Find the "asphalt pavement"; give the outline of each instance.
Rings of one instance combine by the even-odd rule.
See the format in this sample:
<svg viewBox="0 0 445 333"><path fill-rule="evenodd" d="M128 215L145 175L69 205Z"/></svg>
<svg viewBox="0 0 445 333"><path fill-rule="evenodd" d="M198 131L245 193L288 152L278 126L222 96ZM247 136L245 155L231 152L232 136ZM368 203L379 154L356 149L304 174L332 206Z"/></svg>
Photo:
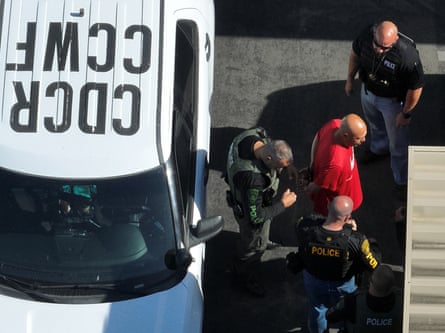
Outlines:
<svg viewBox="0 0 445 333"><path fill-rule="evenodd" d="M366 25L384 19L392 19L400 30L415 40L420 53L426 76L426 85L420 102L411 121L412 145L445 145L445 133L442 129L445 119L445 2L422 0L401 1L343 0L332 1L318 0L305 1L293 0L216 0L215 87L212 120L211 168L208 186L208 215L223 215L226 223L223 232L207 244L205 280L205 310L204 333L261 333L306 332L306 298L300 275L294 275L287 271L284 258L295 246L294 224L299 217L311 213L311 203L303 191L298 192L297 203L273 221L271 229L271 239L283 246L266 252L260 268L267 290L267 297L253 298L236 284L231 275L231 259L234 253L238 227L225 201L226 183L220 178L225 166L228 147L233 137L244 129L259 125L264 126L272 137L288 140L293 148L296 167L305 167L309 161L310 144L317 130L328 120L352 112L362 115L357 82L354 96L346 97L343 90L352 39ZM359 230L378 241L382 249L384 262L402 268L404 257L400 225L394 224L394 211L402 203L393 190L393 182L388 158L372 164L359 166L364 194L364 203L355 214L359 224ZM292 186L284 175L281 188ZM403 273L398 273L399 279L403 282Z"/></svg>

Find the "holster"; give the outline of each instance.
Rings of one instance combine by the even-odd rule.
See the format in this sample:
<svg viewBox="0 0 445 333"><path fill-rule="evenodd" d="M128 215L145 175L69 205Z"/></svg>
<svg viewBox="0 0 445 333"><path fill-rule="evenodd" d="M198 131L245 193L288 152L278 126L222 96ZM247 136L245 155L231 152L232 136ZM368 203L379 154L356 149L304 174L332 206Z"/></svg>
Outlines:
<svg viewBox="0 0 445 333"><path fill-rule="evenodd" d="M226 193L226 199L228 206L232 208L233 211L235 216L239 218L243 218L244 217L244 213L242 207L235 199L232 192L229 190L227 190Z"/></svg>

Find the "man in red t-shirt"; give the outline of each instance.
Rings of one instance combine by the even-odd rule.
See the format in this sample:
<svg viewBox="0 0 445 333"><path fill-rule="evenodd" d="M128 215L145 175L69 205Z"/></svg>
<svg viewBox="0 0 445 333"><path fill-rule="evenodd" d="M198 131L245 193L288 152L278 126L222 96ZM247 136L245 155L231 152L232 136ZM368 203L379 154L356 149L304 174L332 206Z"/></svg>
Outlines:
<svg viewBox="0 0 445 333"><path fill-rule="evenodd" d="M367 132L367 127L365 122L362 118L355 114L348 114L342 119L334 119L325 124L317 133L312 144L310 170L312 174L312 180L307 187L307 192L314 204L313 211L326 216L328 212L327 205L335 197L341 195L349 196L353 201L354 206L352 210L355 210L361 205L363 198L360 179L356 161L354 155L354 147L364 143Z"/></svg>

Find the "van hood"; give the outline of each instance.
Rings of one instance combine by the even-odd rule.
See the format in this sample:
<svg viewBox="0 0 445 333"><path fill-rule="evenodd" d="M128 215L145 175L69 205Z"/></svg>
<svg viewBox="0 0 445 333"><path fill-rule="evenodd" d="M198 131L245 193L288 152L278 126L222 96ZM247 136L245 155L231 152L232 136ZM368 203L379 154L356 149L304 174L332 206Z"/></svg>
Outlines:
<svg viewBox="0 0 445 333"><path fill-rule="evenodd" d="M112 333L130 332L135 333L148 333L153 332L162 333L201 332L203 307L202 294L197 282L191 274L187 274L184 280L173 288L165 291L144 297L119 302L95 304L55 304L21 300L0 295L0 310L2 314L0 325L5 332L24 333Z"/></svg>
<svg viewBox="0 0 445 333"><path fill-rule="evenodd" d="M5 0L0 3L0 92L0 167L34 175L69 178L94 178L136 173L150 169L160 164L157 151L157 124L159 68L160 1L79 0L73 1L47 0Z"/></svg>

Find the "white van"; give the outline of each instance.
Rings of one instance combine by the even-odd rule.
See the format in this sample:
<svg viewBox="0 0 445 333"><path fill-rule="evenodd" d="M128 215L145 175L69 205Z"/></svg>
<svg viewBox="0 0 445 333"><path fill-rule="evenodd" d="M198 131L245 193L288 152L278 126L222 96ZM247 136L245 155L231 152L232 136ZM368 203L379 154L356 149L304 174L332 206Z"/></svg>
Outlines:
<svg viewBox="0 0 445 333"><path fill-rule="evenodd" d="M201 332L203 311L202 275L206 241L223 229L222 217L205 218L205 206L210 134L210 105L213 88L214 6L212 0L0 0L0 108L0 331L15 333L100 333Z"/></svg>

